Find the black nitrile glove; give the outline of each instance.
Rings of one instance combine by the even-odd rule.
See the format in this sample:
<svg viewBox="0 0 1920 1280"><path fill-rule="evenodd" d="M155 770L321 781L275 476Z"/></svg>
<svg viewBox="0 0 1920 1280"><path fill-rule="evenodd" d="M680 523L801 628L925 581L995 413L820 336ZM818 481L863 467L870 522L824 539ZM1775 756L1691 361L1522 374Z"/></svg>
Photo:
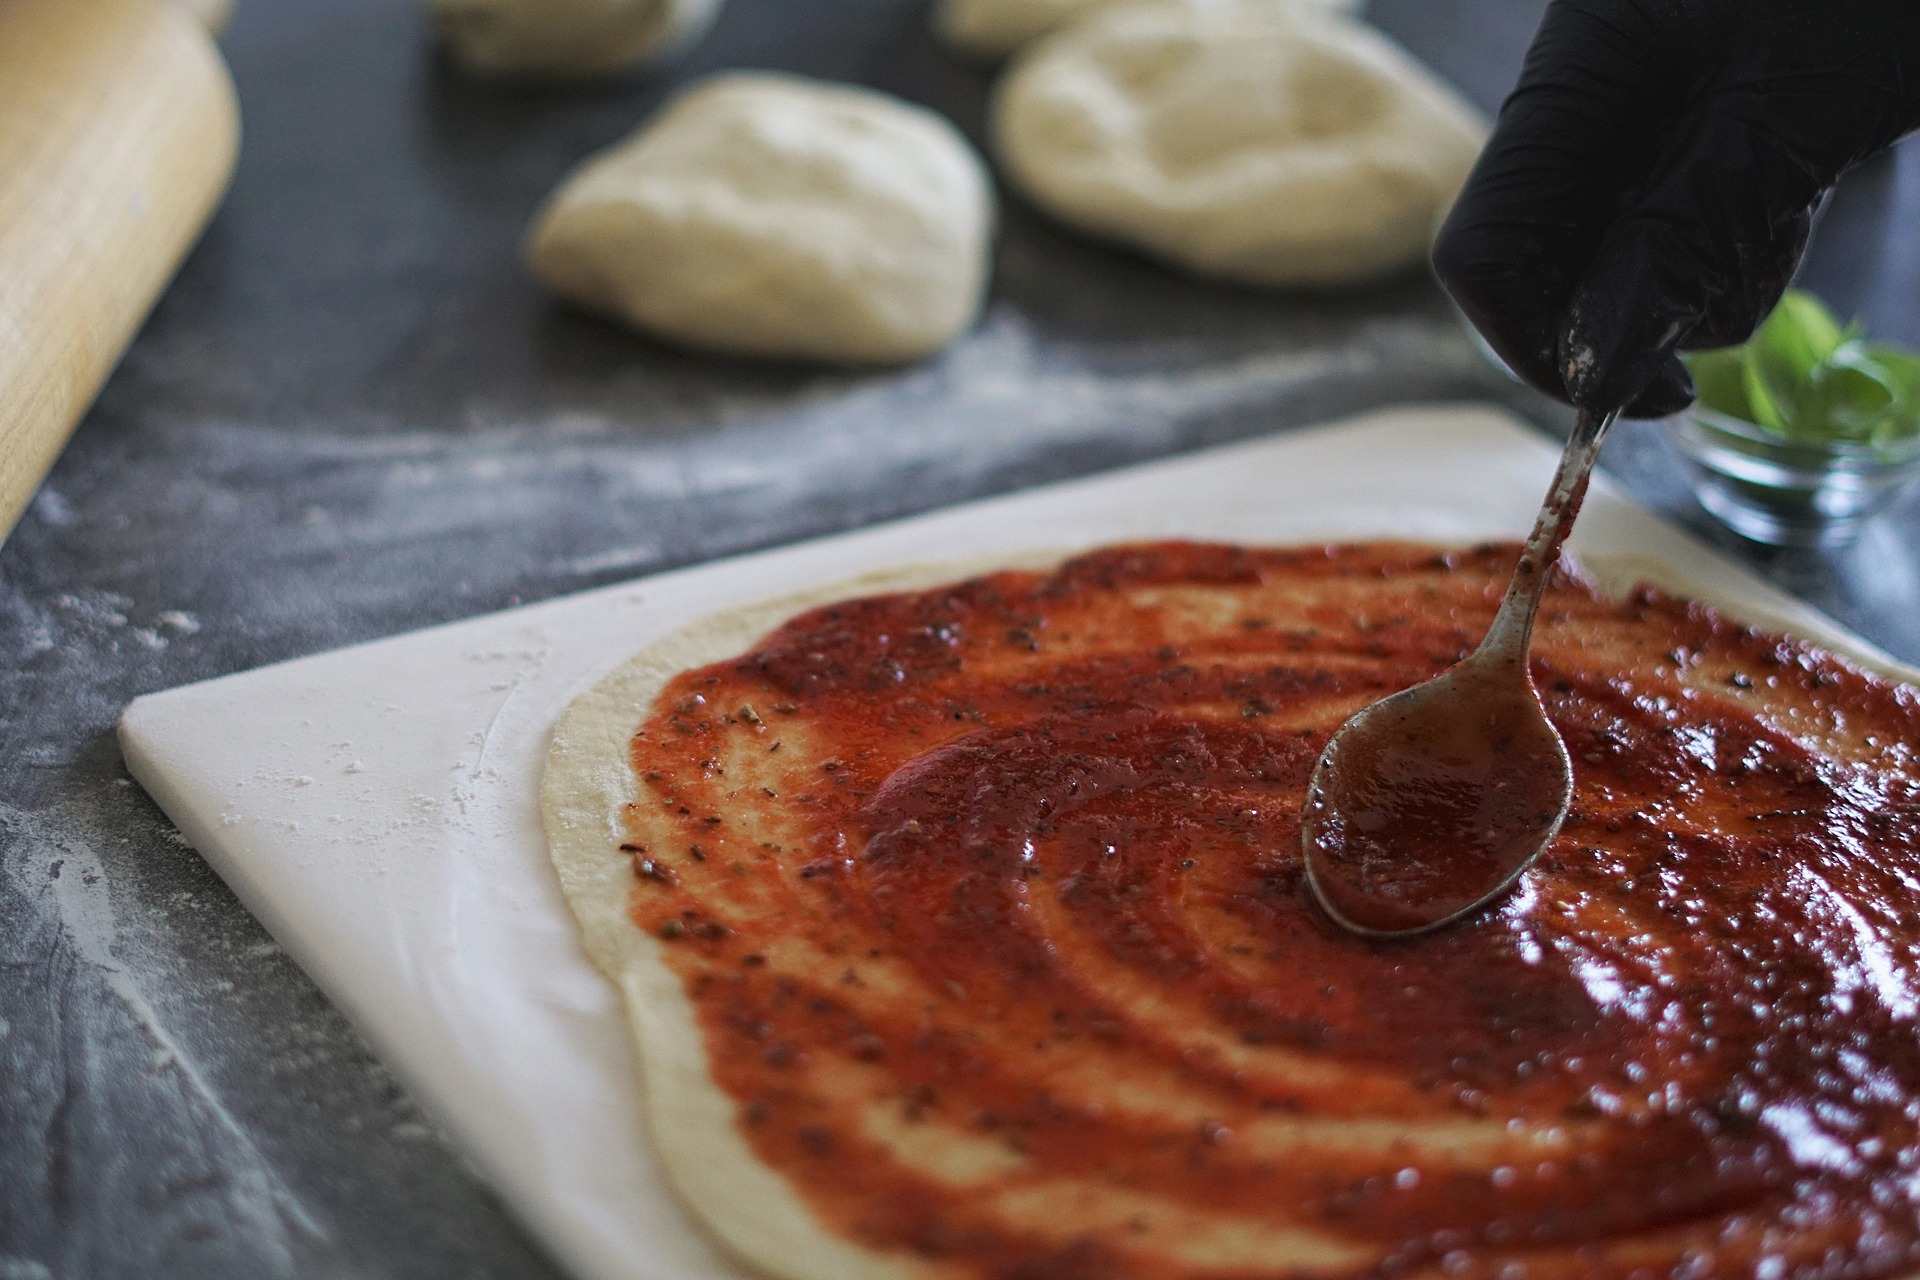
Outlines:
<svg viewBox="0 0 1920 1280"><path fill-rule="evenodd" d="M1920 123L1920 0L1553 0L1488 144L1437 239L1433 261L1441 282L1493 348L1532 386L1583 407L1659 417L1691 402L1692 384L1674 352L1743 342L1772 309L1799 264L1815 209L1841 174Z"/></svg>

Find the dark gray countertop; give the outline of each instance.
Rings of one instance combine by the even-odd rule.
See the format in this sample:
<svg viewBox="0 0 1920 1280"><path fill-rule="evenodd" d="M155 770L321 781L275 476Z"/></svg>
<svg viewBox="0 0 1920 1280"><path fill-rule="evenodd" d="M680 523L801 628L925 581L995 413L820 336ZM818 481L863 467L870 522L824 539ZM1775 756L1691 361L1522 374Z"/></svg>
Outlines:
<svg viewBox="0 0 1920 1280"><path fill-rule="evenodd" d="M577 158L623 134L679 80L722 65L771 66L867 83L944 109L977 137L988 75L933 43L919 2L732 0L713 36L679 65L613 87L536 91L465 82L438 62L419 14L393 0L244 0L226 43L240 89L247 137L232 194L0 559L0 1279L549 1276L555 1273L333 1010L126 777L110 729L136 694L634 575L1408 399L1501 399L1550 429L1562 418L1481 365L1424 279L1326 298L1258 294L1205 284L1079 239L1007 201L992 306L978 334L932 365L875 375L697 357L648 343L548 303L519 268L516 244L534 204ZM1761 553L1714 529L1689 501L1673 455L1651 426L1624 424L1602 463L1639 495L1901 656L1920 660L1920 508L1909 502L1844 553ZM1911 147L1852 178L1829 213L1807 279L1888 337L1920 342L1920 156ZM1377 0L1374 17L1490 108L1511 80L1538 13L1538 0Z"/></svg>

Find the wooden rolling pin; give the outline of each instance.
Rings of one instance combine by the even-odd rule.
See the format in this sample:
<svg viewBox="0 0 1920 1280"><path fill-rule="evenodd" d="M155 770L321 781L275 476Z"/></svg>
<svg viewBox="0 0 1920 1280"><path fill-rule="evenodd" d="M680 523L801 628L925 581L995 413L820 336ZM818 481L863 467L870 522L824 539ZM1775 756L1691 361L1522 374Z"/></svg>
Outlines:
<svg viewBox="0 0 1920 1280"><path fill-rule="evenodd" d="M0 541L4 539L214 209L230 178L238 144L238 109L230 77L207 32L185 9L163 0L0 0Z"/></svg>

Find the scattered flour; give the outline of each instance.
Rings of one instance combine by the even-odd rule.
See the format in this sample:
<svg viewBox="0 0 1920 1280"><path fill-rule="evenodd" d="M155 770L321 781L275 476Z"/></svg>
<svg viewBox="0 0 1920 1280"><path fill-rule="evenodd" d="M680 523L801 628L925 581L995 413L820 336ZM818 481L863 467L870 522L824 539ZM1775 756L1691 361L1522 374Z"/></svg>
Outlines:
<svg viewBox="0 0 1920 1280"><path fill-rule="evenodd" d="M186 1088L227 1137L225 1169L231 1180L230 1207L252 1230L252 1238L272 1254L280 1272L293 1274L296 1238L325 1239L319 1220L286 1185L256 1146L194 1059L171 1032L132 968L119 958L120 933L110 887L100 858L90 840L80 832L59 829L33 813L0 804L0 829L17 853L4 866L27 894L50 893L77 962L92 969L152 1044L151 1069L176 1073ZM0 1270L0 1280L11 1280L7 1272Z"/></svg>

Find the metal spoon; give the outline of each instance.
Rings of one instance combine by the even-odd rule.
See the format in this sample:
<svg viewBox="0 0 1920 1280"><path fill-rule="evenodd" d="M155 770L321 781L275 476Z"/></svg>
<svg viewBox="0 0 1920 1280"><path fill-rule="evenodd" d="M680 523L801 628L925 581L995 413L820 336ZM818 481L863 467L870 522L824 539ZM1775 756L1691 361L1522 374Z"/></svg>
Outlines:
<svg viewBox="0 0 1920 1280"><path fill-rule="evenodd" d="M1333 920L1362 935L1400 935L1432 930L1478 908L1508 889L1558 831L1572 795L1571 763L1564 744L1545 714L1529 675L1527 653L1541 595L1582 502L1598 449L1616 414L1580 411L1558 469L1492 625L1476 651L1444 674L1361 709L1331 738L1312 775L1302 816L1307 883Z"/></svg>

